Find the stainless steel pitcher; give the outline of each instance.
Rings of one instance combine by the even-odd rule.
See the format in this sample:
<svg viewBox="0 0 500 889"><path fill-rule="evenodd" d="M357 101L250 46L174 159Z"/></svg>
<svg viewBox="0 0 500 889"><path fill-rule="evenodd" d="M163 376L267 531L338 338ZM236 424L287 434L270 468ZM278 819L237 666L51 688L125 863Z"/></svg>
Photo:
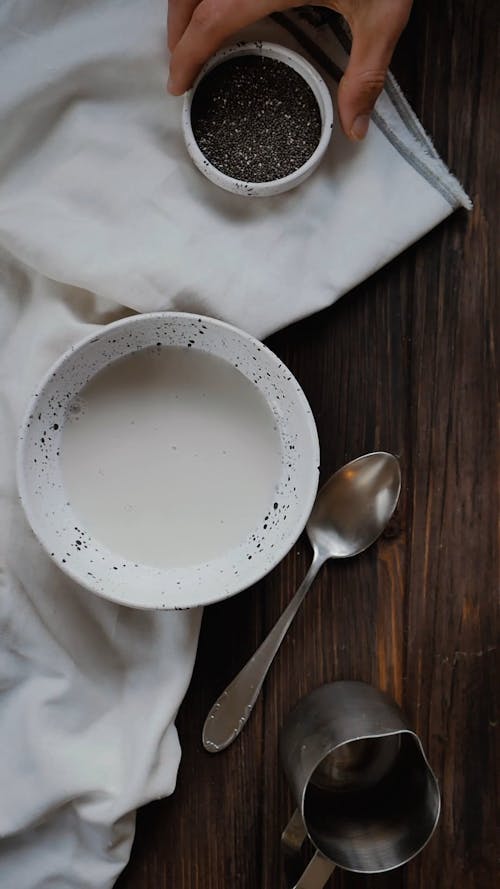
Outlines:
<svg viewBox="0 0 500 889"><path fill-rule="evenodd" d="M302 699L287 717L280 736L280 749L283 766L298 807L282 836L284 854L296 856L308 835L316 851L294 889L322 889L335 866L354 872L370 874L391 870L406 863L426 845L436 827L440 810L440 796L437 781L426 758L421 742L394 701L381 691L365 683L353 681L340 681L320 687Z"/></svg>

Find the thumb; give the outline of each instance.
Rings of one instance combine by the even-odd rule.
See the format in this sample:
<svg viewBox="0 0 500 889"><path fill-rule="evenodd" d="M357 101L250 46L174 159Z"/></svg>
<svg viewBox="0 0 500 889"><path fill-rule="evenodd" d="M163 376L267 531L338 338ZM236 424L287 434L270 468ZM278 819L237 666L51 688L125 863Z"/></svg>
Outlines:
<svg viewBox="0 0 500 889"><path fill-rule="evenodd" d="M366 17L352 24L353 40L349 63L339 86L338 97L338 109L343 130L351 139L359 141L365 137L375 103L384 86L385 79L396 43L406 23L407 15L398 15L396 18L381 14L384 4L381 3L376 12L375 20Z"/></svg>

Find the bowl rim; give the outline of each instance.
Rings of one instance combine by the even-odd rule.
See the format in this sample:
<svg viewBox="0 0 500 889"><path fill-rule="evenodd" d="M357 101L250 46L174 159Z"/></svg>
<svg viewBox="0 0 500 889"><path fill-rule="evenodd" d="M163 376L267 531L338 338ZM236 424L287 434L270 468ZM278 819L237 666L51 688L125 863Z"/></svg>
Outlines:
<svg viewBox="0 0 500 889"><path fill-rule="evenodd" d="M16 478L20 501L31 528L46 554L50 557L54 564L81 587L104 599L124 606L146 611L165 610L182 610L211 604L231 598L263 580L288 554L304 531L316 497L319 482L320 450L317 428L311 408L302 388L293 374L279 357L267 346L251 334L230 323L196 313L176 311L156 311L135 314L106 324L88 334L66 349L48 369L36 385L36 389L29 399L21 422L18 427L16 457ZM309 494L297 508L293 532L282 547L277 547L275 552L269 559L263 572L260 568L250 582L236 582L230 592L225 591L219 595L208 596L201 601L185 601L185 596L182 604L161 604L153 605L136 601L130 602L99 589L68 562L63 565L52 554L39 527L24 469L24 462L28 427L41 394L49 383L60 371L69 358L109 332L147 321L164 320L167 315L171 319L196 320L233 333L270 356L273 363L286 370L295 384L295 391L303 409L304 429L308 436L313 456L308 487Z"/></svg>
<svg viewBox="0 0 500 889"><path fill-rule="evenodd" d="M223 48L210 57L201 70L191 88L184 95L182 122L183 133L187 151L196 167L213 183L226 190L250 196L267 196L288 190L299 184L313 172L322 158L329 144L334 124L333 106L330 92L324 79L313 65L301 54L284 45L273 42L253 40L254 41L241 41ZM304 79L312 91L319 107L321 119L321 133L319 141L313 152L301 167L284 177L262 182L238 179L222 172L209 161L200 149L193 132L191 120L192 103L198 86L208 73L231 57L253 55L275 59L289 65Z"/></svg>

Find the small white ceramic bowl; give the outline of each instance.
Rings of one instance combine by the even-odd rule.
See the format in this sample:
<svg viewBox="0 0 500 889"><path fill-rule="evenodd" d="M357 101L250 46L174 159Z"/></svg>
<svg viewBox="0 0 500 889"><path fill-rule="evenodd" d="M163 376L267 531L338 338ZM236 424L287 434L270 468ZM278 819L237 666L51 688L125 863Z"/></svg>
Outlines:
<svg viewBox="0 0 500 889"><path fill-rule="evenodd" d="M275 195L293 189L310 176L319 164L329 144L333 126L333 108L329 90L325 82L312 65L299 54L283 46L268 42L257 41L237 44L221 50L206 63L190 91L185 94L182 117L184 138L188 152L196 167L213 183L230 192L248 197L265 197ZM280 61L288 65L301 75L311 89L318 104L322 123L320 140L315 150L306 162L298 169L285 177L265 182L249 182L231 177L223 173L210 163L200 149L193 133L191 121L191 109L194 95L200 82L210 70L231 58L247 55L257 55Z"/></svg>
<svg viewBox="0 0 500 889"><path fill-rule="evenodd" d="M185 313L168 312L138 315L107 325L67 351L45 376L30 404L20 432L17 467L19 493L31 527L53 560L73 579L91 591L118 603L141 608L183 608L207 604L230 596L262 579L285 555L301 534L313 505L318 483L319 448L315 423L304 394L289 370L269 349L248 334L222 322ZM98 372L126 355L150 347L190 347L193 354L216 356L233 365L258 388L272 414L276 475L265 504L265 517L237 545L210 561L196 560L196 543L193 539L193 558L186 567L158 568L116 555L99 541L74 511L64 484L61 454L65 421L73 415L81 391ZM140 447L136 459L141 460Z"/></svg>

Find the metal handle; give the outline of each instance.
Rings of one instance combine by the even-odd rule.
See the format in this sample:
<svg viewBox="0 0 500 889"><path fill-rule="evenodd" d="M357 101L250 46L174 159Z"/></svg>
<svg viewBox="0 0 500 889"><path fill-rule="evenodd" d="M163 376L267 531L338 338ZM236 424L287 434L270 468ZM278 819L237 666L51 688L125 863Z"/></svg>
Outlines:
<svg viewBox="0 0 500 889"><path fill-rule="evenodd" d="M245 725L253 709L270 666L295 615L326 557L315 550L313 560L306 576L296 593L271 631L252 657L217 700L209 712L203 728L202 741L206 750L213 753L223 750L238 736Z"/></svg>
<svg viewBox="0 0 500 889"><path fill-rule="evenodd" d="M298 881L292 889L323 889L336 866L333 862L317 850ZM298 859L301 847L306 838L307 832L300 811L297 809L283 832L281 840L283 853L287 859Z"/></svg>
<svg viewBox="0 0 500 889"><path fill-rule="evenodd" d="M293 889L323 889L330 876L335 868L335 864L320 852L316 852Z"/></svg>

